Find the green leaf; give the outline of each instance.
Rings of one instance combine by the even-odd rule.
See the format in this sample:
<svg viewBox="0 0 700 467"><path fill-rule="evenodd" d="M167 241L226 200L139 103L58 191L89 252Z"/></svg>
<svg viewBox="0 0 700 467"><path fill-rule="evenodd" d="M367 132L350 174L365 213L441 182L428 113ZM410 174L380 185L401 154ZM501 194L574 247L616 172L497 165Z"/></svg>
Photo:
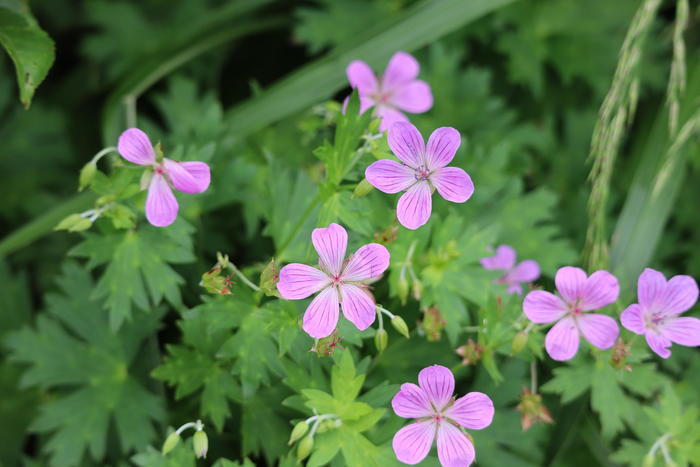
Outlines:
<svg viewBox="0 0 700 467"><path fill-rule="evenodd" d="M35 91L44 79L52 65L55 57L54 43L47 33L40 28L30 13L26 2L16 3L18 8L12 9L8 6L0 6L0 42L12 60L15 66L17 81L20 93L20 100L25 108L29 108Z"/></svg>
<svg viewBox="0 0 700 467"><path fill-rule="evenodd" d="M138 317L115 334L110 331L106 315L100 312L100 304L90 298L94 285L88 273L73 263L67 263L59 281L62 293L47 296L48 313L39 317L36 328L26 327L9 335L7 339L12 359L29 365L21 381L24 387L36 386L54 393L54 397L39 407L39 414L31 426L35 432L50 434L44 449L50 456L52 466L80 465L85 453L89 452L92 459L99 462L105 455L107 434L113 422L124 452L144 447L156 436L152 422L161 421L163 417L162 401L155 395L145 389L141 382L131 374L131 367L141 346L143 339L155 332L159 324L160 313L156 312Z"/></svg>
<svg viewBox="0 0 700 467"><path fill-rule="evenodd" d="M556 393L561 395L562 403L567 403L577 398L588 390L591 385L591 375L593 368L587 364L580 366L569 366L556 368L553 370L554 376L551 380L541 386L542 391L550 393Z"/></svg>

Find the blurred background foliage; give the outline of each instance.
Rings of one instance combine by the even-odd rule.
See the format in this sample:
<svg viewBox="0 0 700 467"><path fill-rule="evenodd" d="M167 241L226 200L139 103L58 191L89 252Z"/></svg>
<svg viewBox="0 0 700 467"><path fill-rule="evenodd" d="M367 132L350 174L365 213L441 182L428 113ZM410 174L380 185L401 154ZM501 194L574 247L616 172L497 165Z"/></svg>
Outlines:
<svg viewBox="0 0 700 467"><path fill-rule="evenodd" d="M697 350L680 348L668 362L642 363L647 351L634 346L629 358L632 373L603 364L609 356L580 356L568 366L546 361L539 369L545 400L555 422L522 432L516 407L522 388L530 385L530 363L542 354L542 333L532 332L527 350L511 358L511 344L521 312L518 297L506 297L477 262L492 246L505 243L541 264L546 286L559 266L582 263L588 218L590 140L599 109L609 89L625 34L641 2L634 0L456 0L176 1L38 0L31 3L32 14L55 43L55 63L26 111L19 102L13 62L0 54L0 284L0 337L4 341L0 371L0 465L195 465L184 444L165 459L157 452L169 428L200 417L207 424L211 446L209 459L224 467L248 456L247 465L293 465L295 455L286 444L293 422L310 415L318 401L302 396L309 387L329 392L329 370L367 376L359 401L375 409L378 424L321 434L310 464L353 465L353 452L369 465L393 465L389 440L403 421L383 411L401 382L413 381L421 366L438 363L458 368L458 394L474 389L491 395L498 409L493 427L474 435L479 465L638 465L660 436L673 432L676 463L700 463L699 374ZM431 223L416 233L402 230L394 242L393 198L376 192L351 200L352 188L370 162L389 153L384 139L365 145L366 123L353 137L360 159L343 184L325 192L317 149L333 138L341 100L349 91L343 70L350 59L363 59L379 70L396 50L414 52L435 95L434 109L411 119L426 135L438 126L454 126L467 138L454 161L472 175L477 194L464 206L438 202ZM640 61L637 111L624 139L613 170L605 216L612 244L611 265L622 281L622 304L633 302L636 277L643 266L700 277L698 213L700 154L693 134L659 200L650 192L671 145L666 100L676 14L676 2L661 2ZM350 230L350 249L374 239L386 240L393 259L388 279L375 285L377 300L410 323L410 342L391 330L389 349L377 357L371 337L341 323L342 345L353 351L354 365L308 353L313 341L297 331L303 303L269 300L237 284L233 296L204 297L198 282L222 250L251 277L257 277L273 255L278 262L313 259L308 240L312 227L338 220ZM142 224L127 230L103 218L86 235L50 231L63 216L90 208L96 195L76 192L79 169L104 146L114 146L117 136L133 119L176 159L204 160L213 166L213 186L204 196L182 200L183 217L166 233ZM691 1L686 41L688 86L681 98L681 126L695 113L699 96L697 3ZM413 247L412 268L423 289L417 300L401 293L402 264ZM454 350L471 336L485 349L480 364L462 367ZM426 315L435 306L446 325L431 336ZM95 192L115 190L116 177L106 178ZM101 170L114 174L124 170L111 158ZM0 8L13 9L23 1L0 1ZM480 327L476 335L463 331L466 325Z"/></svg>

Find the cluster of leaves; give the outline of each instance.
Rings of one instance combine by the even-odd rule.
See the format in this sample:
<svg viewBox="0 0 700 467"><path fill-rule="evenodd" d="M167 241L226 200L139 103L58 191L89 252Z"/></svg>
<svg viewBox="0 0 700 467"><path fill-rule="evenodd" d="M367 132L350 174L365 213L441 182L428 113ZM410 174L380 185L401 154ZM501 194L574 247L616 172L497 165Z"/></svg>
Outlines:
<svg viewBox="0 0 700 467"><path fill-rule="evenodd" d="M301 113L261 116L255 105L267 95L256 86L244 107L228 106L246 95L249 77L271 82L298 65L299 42L312 54L331 49L334 58L369 33L363 25L379 17L394 25L426 5L403 1L320 1L296 7L264 0L230 3L190 0L163 8L161 0L116 3L96 0L68 16L70 0L36 6L36 13L60 45L80 34L80 66L58 68L56 81L43 84L29 113L13 108L14 88L0 78L3 153L0 159L7 194L0 203L0 224L12 227L47 210L76 187L77 172L96 151L100 133L109 147L138 100L138 124L176 160L202 160L212 165L212 185L206 194L181 199L180 219L166 230L148 226L143 217L144 193L138 188L140 173L112 153L102 160L79 201L55 220L91 208L100 214L79 234L58 233L0 264L0 336L3 340L0 415L0 457L11 465L31 456L52 466L91 465L196 466L189 439L163 457L159 448L170 428L201 417L211 441L209 456L216 466L295 465L298 450L287 444L293 425L318 414L334 414L316 428L308 465L398 465L390 447L393 434L405 422L387 409L401 382L413 381L421 368L438 362L455 370L459 395L475 389L488 394L497 406L493 426L474 434L478 463L485 466L563 464L569 465L662 463L668 456L679 465L700 463L698 368L693 349L678 350L671 361L655 364L641 341L629 343L621 360L613 352L584 351L567 365L554 365L543 356L543 330L523 320L520 297L509 295L478 262L497 244L512 244L521 259L537 259L547 286L559 266L576 264L585 229L585 158L597 108L608 87L621 41L638 2L521 0L418 51L422 78L432 85L435 109L410 118L425 134L438 126L455 126L466 138L453 163L469 172L477 187L473 199L462 205L436 201L430 223L415 232L401 228L394 217L396 197L363 188L364 169L375 160L393 157L369 112L359 116L357 96L351 96L344 114L339 103L309 100ZM315 342L299 329L306 302L279 301L269 283L284 262L317 260L308 240L312 228L340 222L351 232L349 250L372 240L386 245L393 260L384 280L372 285L378 303L404 318L412 332L408 340L390 329L388 347L381 353L374 348L374 328L361 333L341 318L337 342ZM20 98L27 103L51 64L49 40L20 0L0 1L0 40L14 63L0 63L0 77L20 76ZM662 269L700 276L695 207L697 184L686 183L654 265ZM633 155L647 142L645 127L662 100L669 40L661 18L645 62L640 130L632 133L630 156L621 160L620 180L641 165ZM285 13L297 45L260 41L261 55L286 57L260 66L243 48L213 49L264 16L257 7L273 3L269 14ZM261 275L262 291L252 290L235 277L231 295L205 295L198 283L219 250L225 252L253 282ZM518 408L523 388L533 385L533 367L556 426L538 425L523 433ZM346 63L323 61L291 77L290 101L304 80L337 75ZM249 111L257 127L237 133L240 108ZM613 186L612 200L617 207L626 195L624 182ZM470 345L468 366L454 351ZM667 135L654 133L649 138L661 148ZM143 96L151 85L169 74L165 84ZM455 10L472 6L439 0ZM84 103L92 115L74 111ZM238 60L252 67L247 77ZM687 170L697 176L698 161ZM425 463L438 465L434 454ZM38 61L24 54L43 54Z"/></svg>

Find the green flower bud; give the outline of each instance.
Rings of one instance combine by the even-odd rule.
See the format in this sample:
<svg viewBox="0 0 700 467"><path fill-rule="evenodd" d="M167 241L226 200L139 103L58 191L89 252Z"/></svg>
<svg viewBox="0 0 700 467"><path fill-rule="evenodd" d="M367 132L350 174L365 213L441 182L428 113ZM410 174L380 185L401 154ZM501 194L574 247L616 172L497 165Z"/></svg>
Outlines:
<svg viewBox="0 0 700 467"><path fill-rule="evenodd" d="M365 179L357 184L350 199L358 198L366 195L371 192L375 187Z"/></svg>
<svg viewBox="0 0 700 467"><path fill-rule="evenodd" d="M381 328L383 329L378 329L375 335L375 345L379 353L382 353L386 348L388 344L388 334L385 329Z"/></svg>
<svg viewBox="0 0 700 467"><path fill-rule="evenodd" d="M417 279L414 279L413 282L412 286L413 290L413 296L415 300L420 301L422 296L423 290L423 286L422 282Z"/></svg>
<svg viewBox="0 0 700 467"><path fill-rule="evenodd" d="M59 222L54 228L54 230L66 230L70 232L74 232L83 231L88 229L92 226L92 222L89 218L80 216L79 214L73 214L68 216Z"/></svg>
<svg viewBox="0 0 700 467"><path fill-rule="evenodd" d="M655 459L653 455L649 454L647 454L643 459L642 467L654 467L655 463Z"/></svg>
<svg viewBox="0 0 700 467"><path fill-rule="evenodd" d="M398 294L401 301L401 303L405 305L407 300L410 289L409 284L406 278L400 278L398 284Z"/></svg>
<svg viewBox="0 0 700 467"><path fill-rule="evenodd" d="M524 331L519 331L515 336L512 342L512 354L516 354L522 351L527 344L528 340L528 333Z"/></svg>
<svg viewBox="0 0 700 467"><path fill-rule="evenodd" d="M293 429L289 440L287 445L291 445L302 437L307 433L309 426L305 421L301 421L296 424Z"/></svg>
<svg viewBox="0 0 700 467"><path fill-rule="evenodd" d="M166 439L162 447L162 455L167 455L171 451L177 446L181 439L180 435L176 432L172 432Z"/></svg>
<svg viewBox="0 0 700 467"><path fill-rule="evenodd" d="M313 448L314 442L313 437L307 436L299 443L297 451L297 459L301 461L306 458L310 455Z"/></svg>
<svg viewBox="0 0 700 467"><path fill-rule="evenodd" d="M97 171L97 167L95 162L91 161L86 164L81 170L79 177L79 186L78 191L83 191L91 183L95 176Z"/></svg>
<svg viewBox="0 0 700 467"><path fill-rule="evenodd" d="M392 326L401 334L408 339L410 336L408 327L405 321L400 316L396 315L391 319Z"/></svg>
<svg viewBox="0 0 700 467"><path fill-rule="evenodd" d="M197 458L205 458L208 450L208 439L206 434L202 429L194 433L193 440L193 449L195 454Z"/></svg>

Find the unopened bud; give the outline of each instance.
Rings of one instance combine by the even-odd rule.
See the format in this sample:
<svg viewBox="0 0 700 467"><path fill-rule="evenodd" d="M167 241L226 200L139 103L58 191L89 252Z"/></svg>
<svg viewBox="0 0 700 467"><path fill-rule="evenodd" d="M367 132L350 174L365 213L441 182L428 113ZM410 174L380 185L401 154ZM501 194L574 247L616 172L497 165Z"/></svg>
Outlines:
<svg viewBox="0 0 700 467"><path fill-rule="evenodd" d="M412 288L413 292L413 296L415 300L420 301L423 293L423 286L422 282L415 278L413 280Z"/></svg>
<svg viewBox="0 0 700 467"><path fill-rule="evenodd" d="M202 430L198 430L200 431L196 431L193 437L193 449L195 454L197 458L206 458L207 453L208 449L208 439L206 433Z"/></svg>
<svg viewBox="0 0 700 467"><path fill-rule="evenodd" d="M401 334L408 339L410 336L408 327L405 321L399 315L395 315L391 320L392 326Z"/></svg>
<svg viewBox="0 0 700 467"><path fill-rule="evenodd" d="M482 346L477 342L470 338L465 345L457 348L455 352L463 358L462 363L464 365L472 365L481 359L484 350Z"/></svg>
<svg viewBox="0 0 700 467"><path fill-rule="evenodd" d="M315 344L311 351L316 352L320 356L332 356L336 348L342 348L340 345L341 339L336 330L334 330L330 335L324 338L319 339Z"/></svg>
<svg viewBox="0 0 700 467"><path fill-rule="evenodd" d="M277 289L276 284L279 279L279 273L274 259L272 259L266 266L263 270L260 277L260 287L263 292L268 296L279 296L279 293Z"/></svg>
<svg viewBox="0 0 700 467"><path fill-rule="evenodd" d="M528 333L524 331L519 331L515 336L512 342L512 354L516 354L522 351L527 344L528 340Z"/></svg>
<svg viewBox="0 0 700 467"><path fill-rule="evenodd" d="M655 459L653 454L647 454L643 459L642 467L654 467L655 463Z"/></svg>
<svg viewBox="0 0 700 467"><path fill-rule="evenodd" d="M301 421L296 424L293 429L288 442L288 445L291 445L302 437L307 433L309 426L305 421Z"/></svg>
<svg viewBox="0 0 700 467"><path fill-rule="evenodd" d="M167 455L171 451L177 446L181 439L180 435L176 432L172 432L168 436L163 444L162 449L162 455Z"/></svg>
<svg viewBox="0 0 700 467"><path fill-rule="evenodd" d="M314 442L313 437L307 435L299 444L297 450L297 459L302 460L310 455L313 448Z"/></svg>
<svg viewBox="0 0 700 467"><path fill-rule="evenodd" d="M408 283L407 279L403 277L399 279L398 286L398 294L402 304L405 305L407 300L410 289L409 283Z"/></svg>
<svg viewBox="0 0 700 467"><path fill-rule="evenodd" d="M375 335L375 345L379 353L383 353L386 348L388 344L388 334L385 329L381 328L382 329L378 329Z"/></svg>
<svg viewBox="0 0 700 467"><path fill-rule="evenodd" d="M438 306L432 306L424 309L424 317L421 324L426 336L427 340L432 342L439 341L442 335L442 331L445 327L446 323L442 316Z"/></svg>
<svg viewBox="0 0 700 467"><path fill-rule="evenodd" d="M92 226L92 222L89 218L80 216L79 214L73 214L68 216L59 222L54 228L54 230L66 230L70 232L76 232L83 231L88 229Z"/></svg>
<svg viewBox="0 0 700 467"><path fill-rule="evenodd" d="M350 199L358 198L366 195L371 192L375 188L366 178L359 182L356 186Z"/></svg>
<svg viewBox="0 0 700 467"><path fill-rule="evenodd" d="M86 187L90 185L95 176L97 171L97 167L95 162L90 161L81 169L79 177L79 186L78 191L83 191Z"/></svg>

